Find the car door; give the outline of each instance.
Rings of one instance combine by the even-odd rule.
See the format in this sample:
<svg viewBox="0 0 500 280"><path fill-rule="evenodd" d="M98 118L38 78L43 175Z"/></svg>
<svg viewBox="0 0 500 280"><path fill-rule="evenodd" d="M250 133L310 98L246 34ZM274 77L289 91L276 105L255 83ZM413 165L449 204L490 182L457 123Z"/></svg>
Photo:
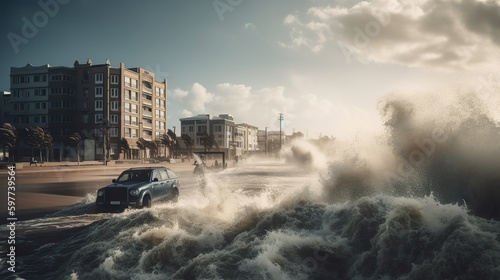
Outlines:
<svg viewBox="0 0 500 280"><path fill-rule="evenodd" d="M152 187L153 200L155 200L162 197L165 194L163 194L165 191L164 181L162 179L158 170L153 170L152 177L151 176L152 183L151 181ZM157 181L155 180L156 178L157 180Z"/></svg>
<svg viewBox="0 0 500 280"><path fill-rule="evenodd" d="M171 190L172 188L172 184L170 179L169 178L165 169L160 169L159 172L161 176L164 188L162 195L166 196L170 195Z"/></svg>

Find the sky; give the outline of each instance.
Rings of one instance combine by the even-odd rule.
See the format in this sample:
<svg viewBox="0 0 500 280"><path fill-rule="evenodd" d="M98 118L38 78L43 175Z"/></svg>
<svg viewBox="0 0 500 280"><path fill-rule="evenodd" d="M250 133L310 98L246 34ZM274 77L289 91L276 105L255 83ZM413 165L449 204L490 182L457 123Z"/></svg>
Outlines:
<svg viewBox="0 0 500 280"><path fill-rule="evenodd" d="M481 84L493 74L498 65L500 37L500 0L391 0L356 1L344 0L160 0L126 1L57 0L21 1L7 0L0 3L1 36L0 90L9 90L9 72L11 66L20 67L30 63L34 65L72 66L75 60L83 62L90 58L96 65L110 60L112 66L141 67L155 72L158 79L168 79L168 128L180 127L179 119L200 114L231 114L237 123L245 123L269 130L279 130L278 113L284 114L283 128L287 134L300 131L310 139L321 136L346 137L364 131L381 129L382 125L378 104L391 93L418 95L436 88L449 87L464 83Z"/></svg>

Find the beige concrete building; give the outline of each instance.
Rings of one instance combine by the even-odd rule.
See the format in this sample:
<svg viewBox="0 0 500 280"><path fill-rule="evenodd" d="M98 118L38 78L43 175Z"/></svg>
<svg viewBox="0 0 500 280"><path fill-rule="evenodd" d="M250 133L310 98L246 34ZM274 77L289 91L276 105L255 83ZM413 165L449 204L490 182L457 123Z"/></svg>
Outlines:
<svg viewBox="0 0 500 280"><path fill-rule="evenodd" d="M10 122L18 128L24 128L30 126L38 126L49 130L54 139L49 156L50 160L65 160L74 159L76 155L75 150L67 144L67 138L75 132L79 132L84 140L80 152L84 160L103 160L106 146L110 147L108 157L112 159L139 159L144 153L139 151L137 142L141 137L149 141L154 141L167 132L167 80L157 81L154 73L141 68L125 68L123 63L117 68L111 67L109 60L102 64L93 64L90 59L85 63L74 62L73 67L53 67L49 65L35 66L29 64L24 67L11 67L11 96L2 96L2 122ZM123 137L128 142L130 150L120 154L119 142ZM31 148L19 147L18 153L22 157L31 156Z"/></svg>
<svg viewBox="0 0 500 280"><path fill-rule="evenodd" d="M250 152L254 152L258 150L258 138L257 136L258 128L254 126L242 123L243 124L236 124L233 117L228 114L222 114L211 118L209 114L201 114L196 116L180 119L181 125L181 134L188 134L194 143L193 151L203 151L205 147L202 142L205 132L213 136L218 145L219 151L225 151L228 158L244 155ZM215 145L212 150L216 150Z"/></svg>

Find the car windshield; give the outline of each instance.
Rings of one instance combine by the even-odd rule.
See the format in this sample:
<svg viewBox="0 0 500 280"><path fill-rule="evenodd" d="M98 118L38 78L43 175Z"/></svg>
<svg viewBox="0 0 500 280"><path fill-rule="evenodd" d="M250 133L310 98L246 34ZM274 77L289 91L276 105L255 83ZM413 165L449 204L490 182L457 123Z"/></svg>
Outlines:
<svg viewBox="0 0 500 280"><path fill-rule="evenodd" d="M117 182L149 182L150 178L150 175L151 171L149 170L129 170L124 172L118 177Z"/></svg>

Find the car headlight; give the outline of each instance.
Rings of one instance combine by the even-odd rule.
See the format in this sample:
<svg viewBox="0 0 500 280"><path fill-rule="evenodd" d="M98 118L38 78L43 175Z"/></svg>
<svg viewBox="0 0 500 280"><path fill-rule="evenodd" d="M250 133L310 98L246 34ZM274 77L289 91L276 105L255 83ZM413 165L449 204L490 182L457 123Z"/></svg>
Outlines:
<svg viewBox="0 0 500 280"><path fill-rule="evenodd" d="M100 197L104 195L104 191L103 190L99 190L97 193L97 196Z"/></svg>
<svg viewBox="0 0 500 280"><path fill-rule="evenodd" d="M139 194L139 190L131 190L130 193L132 196L137 196Z"/></svg>

